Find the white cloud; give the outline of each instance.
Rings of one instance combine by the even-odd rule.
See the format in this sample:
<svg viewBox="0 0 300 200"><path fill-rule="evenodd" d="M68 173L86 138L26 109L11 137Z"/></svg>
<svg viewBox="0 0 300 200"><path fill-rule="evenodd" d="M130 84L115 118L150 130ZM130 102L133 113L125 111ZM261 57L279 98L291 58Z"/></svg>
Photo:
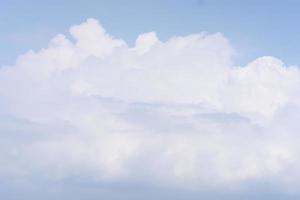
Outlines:
<svg viewBox="0 0 300 200"><path fill-rule="evenodd" d="M141 35L137 38L135 45L135 48L139 55L148 52L155 44L159 42L159 39L157 37L155 32L148 32L150 33L146 33Z"/></svg>
<svg viewBox="0 0 300 200"><path fill-rule="evenodd" d="M70 176L83 176L98 180L130 181L134 180L162 185L178 185L182 187L193 187L199 184L222 187L231 187L252 181L272 180L284 186L300 181L298 166L300 162L297 133L300 129L298 125L299 116L298 89L300 77L299 68L292 66L285 66L282 61L272 57L259 58L243 67L235 66L233 60L234 51L229 42L222 34L196 34L183 37L174 37L166 41L160 41L154 32L141 34L137 39L134 47L130 47L122 40L111 37L95 19L88 19L85 23L71 27L70 32L76 42L72 42L63 35L59 35L50 42L48 47L37 52L29 52L19 57L15 66L4 67L0 68L0 114L17 120L0 125L1 137L10 142L12 146L2 145L0 176L33 176L40 173L44 176L60 179Z"/></svg>

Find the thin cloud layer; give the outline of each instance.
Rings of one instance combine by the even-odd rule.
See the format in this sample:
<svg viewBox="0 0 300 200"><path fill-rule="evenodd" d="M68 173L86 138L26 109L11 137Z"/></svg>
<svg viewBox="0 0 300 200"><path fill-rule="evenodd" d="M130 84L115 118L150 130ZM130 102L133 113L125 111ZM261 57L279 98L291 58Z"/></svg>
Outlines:
<svg viewBox="0 0 300 200"><path fill-rule="evenodd" d="M0 131L1 135L0 178L15 180L26 180L36 176L59 181L74 177L78 177L97 182L139 182L164 187L195 188L199 187L238 188L242 185L254 182L270 182L282 186L283 190L289 190L300 181L299 172L299 148L297 144L300 140L297 134L299 130L299 85L300 77L299 68L295 66L285 66L283 62L273 57L261 57L245 66L235 66L233 61L234 51L228 40L221 33L211 34L203 33L171 38L161 42L154 32L139 35L133 47L128 46L125 41L110 36L96 19L89 19L83 23L70 28L71 40L60 34L49 42L48 47L37 52L30 51L17 59L15 66L5 66L0 69L0 99L1 113Z"/></svg>

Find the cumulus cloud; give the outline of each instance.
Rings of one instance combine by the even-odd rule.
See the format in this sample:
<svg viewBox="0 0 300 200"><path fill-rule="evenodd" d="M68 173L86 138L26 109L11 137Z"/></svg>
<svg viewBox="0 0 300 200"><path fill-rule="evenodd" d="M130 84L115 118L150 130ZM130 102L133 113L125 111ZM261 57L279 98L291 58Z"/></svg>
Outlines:
<svg viewBox="0 0 300 200"><path fill-rule="evenodd" d="M275 57L261 57L244 66L235 66L234 61L234 50L227 39L221 33L211 34L204 33L174 37L162 42L154 32L140 34L133 47L107 33L97 20L89 19L84 23L71 27L70 32L72 40L61 34L50 41L48 47L36 52L31 51L19 57L14 66L4 66L0 68L0 108L1 119L0 128L1 138L0 177L8 177L14 179L42 176L50 179L63 180L69 177L82 177L98 182L127 182L136 181L161 186L191 188L201 185L207 187L235 188L254 181L270 181L287 188L300 181L298 166L300 161L297 156L300 152L296 144L300 141L297 134L299 130L299 67L286 65Z"/></svg>

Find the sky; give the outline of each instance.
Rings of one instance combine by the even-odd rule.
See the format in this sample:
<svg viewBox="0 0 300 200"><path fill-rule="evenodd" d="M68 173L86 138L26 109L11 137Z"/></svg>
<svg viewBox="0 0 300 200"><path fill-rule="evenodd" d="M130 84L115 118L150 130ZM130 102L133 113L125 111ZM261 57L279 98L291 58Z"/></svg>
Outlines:
<svg viewBox="0 0 300 200"><path fill-rule="evenodd" d="M300 171L299 123L300 117L300 74L298 50L299 1L235 1L231 0L143 1L32 1L0 1L0 198L10 200L58 199L93 200L99 199L112 200L163 200L167 199L184 200L267 200L290 200L299 199Z"/></svg>
<svg viewBox="0 0 300 200"><path fill-rule="evenodd" d="M235 62L242 65L260 56L270 55L279 57L289 64L294 65L300 62L298 54L300 37L297 33L299 25L299 1L295 0L278 1L266 0L245 0L241 1L229 0L191 0L179 1L165 0L161 1L157 0L149 1L132 0L128 1L118 0L104 1L100 0L72 1L68 0L62 1L55 0L49 1L37 1L33 0L21 1L16 0L6 1L1 0L0 45L0 64L13 64L17 56L24 53L29 49L37 50L45 46L50 39L59 33L67 33L69 26L85 20L89 17L97 18L112 35L124 38L128 43L132 44L137 36L142 32L155 31L164 40L175 35L185 35L204 31L212 33L220 32L230 39L231 43L239 51Z"/></svg>

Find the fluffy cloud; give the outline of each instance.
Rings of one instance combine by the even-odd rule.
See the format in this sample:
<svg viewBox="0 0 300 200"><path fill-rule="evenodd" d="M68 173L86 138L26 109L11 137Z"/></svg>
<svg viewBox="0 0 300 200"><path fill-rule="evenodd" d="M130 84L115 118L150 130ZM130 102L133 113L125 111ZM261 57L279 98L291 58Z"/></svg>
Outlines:
<svg viewBox="0 0 300 200"><path fill-rule="evenodd" d="M162 186L194 188L202 184L206 187L235 187L255 181L270 181L287 188L300 181L298 166L300 161L297 156L300 152L297 144L300 140L297 135L299 129L299 68L294 66L285 66L283 62L273 57L261 57L245 66L235 66L233 60L235 53L227 39L221 33L211 34L203 33L171 38L166 41L160 41L154 32L141 34L133 47L128 46L125 41L111 37L95 19L89 19L84 23L71 27L70 32L74 43L63 35L59 35L51 40L48 47L37 52L29 52L19 57L14 66L4 66L0 68L0 108L1 119L0 128L1 138L0 177L9 177L15 179L37 176L42 176L50 179L61 180L71 177L82 177L100 182L110 181L119 182L137 181Z"/></svg>

